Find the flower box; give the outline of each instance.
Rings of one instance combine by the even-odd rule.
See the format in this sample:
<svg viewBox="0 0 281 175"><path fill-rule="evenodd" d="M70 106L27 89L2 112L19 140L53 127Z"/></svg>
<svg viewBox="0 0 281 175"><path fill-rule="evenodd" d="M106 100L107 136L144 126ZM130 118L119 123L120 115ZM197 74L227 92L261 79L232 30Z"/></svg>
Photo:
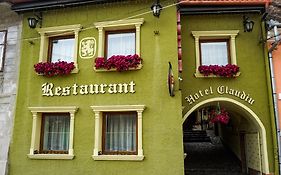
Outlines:
<svg viewBox="0 0 281 175"><path fill-rule="evenodd" d="M214 65L202 65L198 67L198 71L205 76L216 75L214 76L227 77L235 77L239 72L239 67L236 65L232 64L228 64L224 66Z"/></svg>
<svg viewBox="0 0 281 175"><path fill-rule="evenodd" d="M126 55L128 56L120 55L114 55L107 59L107 60L103 57L97 57L95 60L95 69L98 70L108 70L110 71L115 70L120 72L123 71L131 70L140 68L142 59L136 54L134 55Z"/></svg>
<svg viewBox="0 0 281 175"><path fill-rule="evenodd" d="M47 77L51 77L59 75L69 75L75 68L75 66L73 62L68 63L68 62L63 61L60 61L56 62L41 62L34 65L34 68L35 72L39 74Z"/></svg>

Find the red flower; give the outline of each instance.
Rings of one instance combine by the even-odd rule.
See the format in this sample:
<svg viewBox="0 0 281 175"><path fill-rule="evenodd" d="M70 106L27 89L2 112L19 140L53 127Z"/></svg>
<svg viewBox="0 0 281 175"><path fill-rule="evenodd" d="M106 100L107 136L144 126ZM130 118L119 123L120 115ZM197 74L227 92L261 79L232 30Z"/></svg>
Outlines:
<svg viewBox="0 0 281 175"><path fill-rule="evenodd" d="M34 65L34 69L36 73L49 77L52 77L58 75L67 75L71 73L71 72L75 67L73 62L69 63L68 63L64 61L59 61L54 63L52 62L41 62Z"/></svg>
<svg viewBox="0 0 281 175"><path fill-rule="evenodd" d="M230 64L228 64L224 66L214 65L202 65L198 67L199 72L205 76L209 76L211 74L218 76L225 77L234 77L239 71L239 67L236 65Z"/></svg>
<svg viewBox="0 0 281 175"><path fill-rule="evenodd" d="M230 118L228 114L225 110L226 109L222 109L220 112L213 110L210 112L210 116L209 117L211 122L213 123L217 123L228 124Z"/></svg>
<svg viewBox="0 0 281 175"><path fill-rule="evenodd" d="M106 60L105 58L101 57L97 57L95 60L95 68L98 69L104 68L105 69L109 70L115 68L118 70L116 71L125 71L130 69L131 68L137 68L139 64L140 64L142 59L136 54L134 55L126 55L128 56L120 55L114 55L109 58Z"/></svg>

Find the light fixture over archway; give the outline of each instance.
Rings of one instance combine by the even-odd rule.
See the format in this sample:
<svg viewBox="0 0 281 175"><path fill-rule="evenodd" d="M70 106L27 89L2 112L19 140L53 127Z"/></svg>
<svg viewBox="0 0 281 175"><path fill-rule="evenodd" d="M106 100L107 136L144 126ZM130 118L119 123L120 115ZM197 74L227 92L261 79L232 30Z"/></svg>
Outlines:
<svg viewBox="0 0 281 175"><path fill-rule="evenodd" d="M154 16L159 18L161 10L162 10L162 6L160 5L159 0L158 0L155 2L154 3L151 7L152 12Z"/></svg>

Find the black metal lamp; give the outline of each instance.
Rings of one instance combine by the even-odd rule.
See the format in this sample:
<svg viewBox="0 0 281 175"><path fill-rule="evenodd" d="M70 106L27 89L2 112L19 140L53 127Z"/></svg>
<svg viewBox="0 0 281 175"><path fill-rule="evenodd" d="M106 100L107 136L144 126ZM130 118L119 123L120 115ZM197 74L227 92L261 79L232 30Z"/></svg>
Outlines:
<svg viewBox="0 0 281 175"><path fill-rule="evenodd" d="M159 0L157 0L151 7L151 9L153 13L154 16L159 18L161 10L162 10L162 6L160 5Z"/></svg>
<svg viewBox="0 0 281 175"><path fill-rule="evenodd" d="M251 32L253 30L254 22L253 21L248 18L250 17L243 16L243 20L244 32Z"/></svg>
<svg viewBox="0 0 281 175"><path fill-rule="evenodd" d="M33 29L36 28L36 27L39 22L40 28L42 25L42 13L39 13L37 16L35 13L35 17L29 17L28 19L28 23L29 27Z"/></svg>

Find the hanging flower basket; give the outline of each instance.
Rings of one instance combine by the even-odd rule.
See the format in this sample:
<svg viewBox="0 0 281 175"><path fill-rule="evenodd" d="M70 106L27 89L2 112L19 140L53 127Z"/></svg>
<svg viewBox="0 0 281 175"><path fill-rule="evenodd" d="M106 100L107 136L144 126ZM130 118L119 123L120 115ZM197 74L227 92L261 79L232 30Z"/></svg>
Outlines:
<svg viewBox="0 0 281 175"><path fill-rule="evenodd" d="M209 116L211 116L210 121L213 123L215 123L228 124L230 117L229 117L227 112L226 111L222 109L220 113L216 113L214 110L214 113Z"/></svg>
<svg viewBox="0 0 281 175"><path fill-rule="evenodd" d="M141 63L142 59L136 54L134 55L126 55L128 56L120 55L114 55L107 59L107 60L103 57L97 57L95 60L95 68L98 69L105 69L109 70L111 69L115 69L118 71L125 71L131 69L136 69Z"/></svg>
<svg viewBox="0 0 281 175"><path fill-rule="evenodd" d="M227 111L224 109L220 109L220 107L219 102L217 108L210 111L210 113L209 118L210 122L215 123L228 124L230 118Z"/></svg>
<svg viewBox="0 0 281 175"><path fill-rule="evenodd" d="M68 63L64 61L59 61L54 63L52 62L41 62L34 65L34 68L35 72L39 74L47 77L51 77L59 75L69 75L71 72L75 67L74 62Z"/></svg>
<svg viewBox="0 0 281 175"><path fill-rule="evenodd" d="M198 67L198 71L205 76L208 76L212 74L217 76L226 77L235 77L239 71L239 67L236 65L232 64L228 64L224 66L214 65L202 65Z"/></svg>

